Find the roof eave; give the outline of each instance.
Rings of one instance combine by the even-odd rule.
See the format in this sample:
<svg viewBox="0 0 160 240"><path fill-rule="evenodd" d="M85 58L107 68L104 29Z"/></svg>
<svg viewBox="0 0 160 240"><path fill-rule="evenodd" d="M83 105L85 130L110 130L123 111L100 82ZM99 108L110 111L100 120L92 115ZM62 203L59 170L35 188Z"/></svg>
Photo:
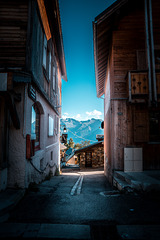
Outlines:
<svg viewBox="0 0 160 240"><path fill-rule="evenodd" d="M99 98L104 94L105 88L105 84L106 76L108 61L109 54L109 50L111 35L111 28L113 19L112 18L113 14L129 1L130 0L119 0L115 2L109 7L95 18L95 20L93 23L94 49L94 55L95 69L96 87L97 93L97 97ZM105 57L103 54L101 49L99 52L101 51L101 53L98 53L99 47L98 44L99 39L101 40L99 41L105 41L105 45L104 46L105 50L104 51L106 52ZM106 21L105 26L106 28L105 37L104 34L100 37L97 36L100 35L100 31L102 31L97 28L105 21ZM102 54L104 59L102 63L102 60L97 60L100 58L101 54ZM104 36L106 39L104 40Z"/></svg>
<svg viewBox="0 0 160 240"><path fill-rule="evenodd" d="M95 22L93 22L93 36L94 50L94 59L95 73L96 84L97 96L99 99L104 93L104 89L102 93L100 93L100 90L98 84L98 75L97 68L98 70L97 63L97 48L96 33L96 27L97 23Z"/></svg>

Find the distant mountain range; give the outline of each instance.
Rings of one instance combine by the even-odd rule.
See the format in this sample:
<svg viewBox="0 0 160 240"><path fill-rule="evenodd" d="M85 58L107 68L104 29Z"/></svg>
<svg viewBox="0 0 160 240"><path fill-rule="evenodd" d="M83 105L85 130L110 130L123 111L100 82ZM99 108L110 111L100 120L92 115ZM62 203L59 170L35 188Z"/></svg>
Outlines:
<svg viewBox="0 0 160 240"><path fill-rule="evenodd" d="M60 121L61 127L60 125L61 133L62 133L64 126L65 125L67 129L68 139L68 141L71 137L73 139L74 143L81 143L81 141L85 141L86 140L90 141L90 145L91 144L98 140L96 140L96 135L99 134L104 134L103 128L102 130L101 127L101 122L104 120L96 119L92 118L92 119L85 121L79 121L72 118L68 118L64 119L61 119Z"/></svg>

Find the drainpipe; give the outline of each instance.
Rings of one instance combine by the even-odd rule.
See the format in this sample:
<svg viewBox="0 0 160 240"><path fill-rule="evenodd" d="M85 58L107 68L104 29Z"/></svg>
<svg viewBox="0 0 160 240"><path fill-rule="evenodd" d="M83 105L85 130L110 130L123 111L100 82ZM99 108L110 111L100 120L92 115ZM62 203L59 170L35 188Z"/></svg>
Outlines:
<svg viewBox="0 0 160 240"><path fill-rule="evenodd" d="M156 81L155 63L154 45L153 30L152 12L152 4L151 0L149 0L149 21L150 33L151 49L151 57L152 69L153 85L153 93L155 104L157 101L157 96Z"/></svg>
<svg viewBox="0 0 160 240"><path fill-rule="evenodd" d="M146 35L146 39L147 55L148 70L148 74L149 88L149 106L151 106L152 98L152 86L151 71L151 65L150 50L150 40L149 33L148 18L148 11L147 0L144 0L145 12L145 25Z"/></svg>
<svg viewBox="0 0 160 240"><path fill-rule="evenodd" d="M26 138L26 116L27 102L27 87L25 83L24 90L24 95L23 102L24 100L23 105L24 105L23 108L24 113L23 114L23 137Z"/></svg>

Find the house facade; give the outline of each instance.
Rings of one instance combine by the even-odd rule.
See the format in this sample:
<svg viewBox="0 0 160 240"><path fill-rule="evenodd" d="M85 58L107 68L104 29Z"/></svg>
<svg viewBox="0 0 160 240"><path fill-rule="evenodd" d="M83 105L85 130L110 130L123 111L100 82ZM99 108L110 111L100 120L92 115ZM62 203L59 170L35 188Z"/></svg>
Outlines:
<svg viewBox="0 0 160 240"><path fill-rule="evenodd" d="M0 4L0 22L1 20L0 32L0 112L0 190L11 187L27 188L31 182L40 182L50 173L54 174L56 170L60 168L60 147L59 120L61 116L61 83L62 79L67 80L61 27L58 0L52 0L47 1L41 0L30 0L14 1L2 0Z"/></svg>
<svg viewBox="0 0 160 240"><path fill-rule="evenodd" d="M81 169L86 168L103 168L104 166L104 146L103 141L99 141L95 143L82 148L75 150L75 155L77 156L78 160L79 166Z"/></svg>
<svg viewBox="0 0 160 240"><path fill-rule="evenodd" d="M160 40L160 24L159 20L160 4L159 0L131 1L122 0L116 1L108 8L97 17L93 23L94 41L94 52L96 79L97 97L104 95L104 162L105 174L111 182L115 170L128 171L139 171L160 169Z"/></svg>

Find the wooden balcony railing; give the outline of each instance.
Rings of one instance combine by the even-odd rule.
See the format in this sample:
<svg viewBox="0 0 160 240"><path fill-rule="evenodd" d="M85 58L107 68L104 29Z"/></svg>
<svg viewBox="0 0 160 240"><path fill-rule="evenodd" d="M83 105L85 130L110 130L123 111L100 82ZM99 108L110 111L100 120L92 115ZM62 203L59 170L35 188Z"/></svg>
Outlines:
<svg viewBox="0 0 160 240"><path fill-rule="evenodd" d="M135 99L137 99L135 100L141 99L141 101L147 99L149 94L149 89L148 72L146 71L129 71L128 74L128 80L129 96L129 100L130 102ZM157 72L156 74L156 78L157 84L156 82L157 88L157 96L159 95L160 97L160 72Z"/></svg>

